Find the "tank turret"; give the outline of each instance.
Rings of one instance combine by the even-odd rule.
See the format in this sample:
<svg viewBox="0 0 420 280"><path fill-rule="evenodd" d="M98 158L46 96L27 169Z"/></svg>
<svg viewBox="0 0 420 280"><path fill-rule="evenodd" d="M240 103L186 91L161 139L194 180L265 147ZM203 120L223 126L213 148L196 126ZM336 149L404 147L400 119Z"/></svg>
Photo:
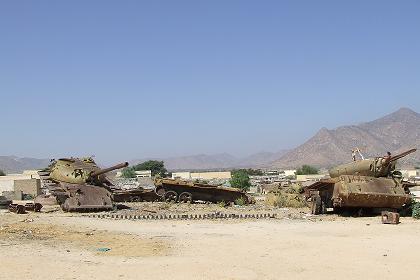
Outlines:
<svg viewBox="0 0 420 280"><path fill-rule="evenodd" d="M376 157L374 158L364 159L341 165L340 165L329 170L330 177L334 178L338 177L342 175L356 175L376 177L388 177L395 169L395 165L397 160L410 154L416 151L416 149L412 149L394 156Z"/></svg>
<svg viewBox="0 0 420 280"><path fill-rule="evenodd" d="M57 182L62 182L72 184L81 184L90 183L96 185L108 185L109 183L104 174L114 170L123 168L128 166L128 163L126 162L104 169L100 169L96 164L92 158L63 158L54 161L50 166L50 179Z"/></svg>

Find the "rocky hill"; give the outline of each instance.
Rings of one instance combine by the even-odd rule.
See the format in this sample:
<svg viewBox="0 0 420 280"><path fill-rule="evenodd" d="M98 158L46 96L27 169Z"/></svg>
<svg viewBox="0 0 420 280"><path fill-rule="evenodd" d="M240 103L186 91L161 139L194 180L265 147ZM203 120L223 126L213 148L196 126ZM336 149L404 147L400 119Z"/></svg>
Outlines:
<svg viewBox="0 0 420 280"><path fill-rule="evenodd" d="M0 170L2 170L6 172L7 173L19 173L23 171L24 170L37 169L41 169L47 167L51 161L48 159L24 158L20 158L15 156L0 156Z"/></svg>
<svg viewBox="0 0 420 280"><path fill-rule="evenodd" d="M388 150L394 154L412 148L416 148L420 149L420 114L407 108L402 108L395 112L379 119L357 125L343 126L331 130L323 128L314 136L301 145L287 153L271 164L275 167L280 168L298 167L304 164L308 164L320 167L327 167L346 162L351 160L351 150L356 147L360 148L365 157L371 156L384 155ZM420 162L420 150L413 154L401 161L401 165L408 165L412 166Z"/></svg>
<svg viewBox="0 0 420 280"><path fill-rule="evenodd" d="M156 160L163 160L167 169L172 170L214 170L218 169L241 168L249 168L254 167L269 166L270 163L287 152L287 150L283 150L276 153L266 152L261 152L245 157L236 157L226 153L210 155L204 154L180 157L162 158L150 158ZM150 159L140 159L132 161L132 164L136 164Z"/></svg>

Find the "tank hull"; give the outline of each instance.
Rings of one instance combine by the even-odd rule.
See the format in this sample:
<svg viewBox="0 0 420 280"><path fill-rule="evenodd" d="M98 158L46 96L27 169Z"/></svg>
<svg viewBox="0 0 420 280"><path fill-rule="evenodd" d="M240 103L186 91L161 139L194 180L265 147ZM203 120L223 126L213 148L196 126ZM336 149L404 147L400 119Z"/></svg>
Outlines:
<svg viewBox="0 0 420 280"><path fill-rule="evenodd" d="M60 202L61 207L64 211L73 212L85 212L104 211L108 211L113 209L113 203L110 192L104 188L92 185L85 185L67 184L62 186L64 191L58 198Z"/></svg>
<svg viewBox="0 0 420 280"><path fill-rule="evenodd" d="M399 181L389 178L378 178L367 176L362 176L342 175L332 179L322 180L311 185L305 188L305 193L306 197L311 199L311 201L318 205L313 205L313 212L325 212L325 208L332 208L336 209L345 208L359 208L372 209L377 208L400 209L411 202L412 196L407 192ZM314 210L315 207L318 211Z"/></svg>
<svg viewBox="0 0 420 280"><path fill-rule="evenodd" d="M183 194L187 194L191 195L190 201L198 201L196 200L212 202L214 203L223 202L227 203L234 202L238 199L242 199L246 205L251 202L249 198L246 193L234 188L229 188L189 182L180 180L166 179L162 179L156 182L156 187L155 191L159 196L164 197L167 193L171 192L175 193L177 197L173 197L174 200L177 201L183 200Z"/></svg>

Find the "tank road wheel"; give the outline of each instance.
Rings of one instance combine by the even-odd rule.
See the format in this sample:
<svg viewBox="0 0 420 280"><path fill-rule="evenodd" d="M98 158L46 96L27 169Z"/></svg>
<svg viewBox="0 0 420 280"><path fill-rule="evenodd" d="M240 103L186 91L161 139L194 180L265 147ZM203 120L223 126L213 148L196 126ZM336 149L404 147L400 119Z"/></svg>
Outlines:
<svg viewBox="0 0 420 280"><path fill-rule="evenodd" d="M160 188L156 188L155 191L156 194L161 197L164 197L165 193L165 189L162 187L158 187Z"/></svg>
<svg viewBox="0 0 420 280"><path fill-rule="evenodd" d="M192 194L188 192L184 192L179 195L179 202L186 203L192 203L193 199L192 198Z"/></svg>
<svg viewBox="0 0 420 280"><path fill-rule="evenodd" d="M143 199L139 196L132 196L131 198L130 196L130 201L133 202L141 202L142 200Z"/></svg>
<svg viewBox="0 0 420 280"><path fill-rule="evenodd" d="M164 196L165 201L168 202L176 202L178 197L177 193L174 191L167 191Z"/></svg>

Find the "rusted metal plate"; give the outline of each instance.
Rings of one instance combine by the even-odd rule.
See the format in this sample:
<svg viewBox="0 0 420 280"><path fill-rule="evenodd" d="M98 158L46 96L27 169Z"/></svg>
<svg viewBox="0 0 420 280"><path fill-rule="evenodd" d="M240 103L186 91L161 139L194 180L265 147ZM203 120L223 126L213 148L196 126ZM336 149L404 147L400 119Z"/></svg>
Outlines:
<svg viewBox="0 0 420 280"><path fill-rule="evenodd" d="M383 224L399 224L399 220L400 216L398 213L394 212L386 211L382 211L381 214L381 219Z"/></svg>
<svg viewBox="0 0 420 280"><path fill-rule="evenodd" d="M9 209L10 212L13 212L17 214L22 214L26 213L25 208L25 206L24 205L14 204L10 204L8 209Z"/></svg>
<svg viewBox="0 0 420 280"><path fill-rule="evenodd" d="M43 206L42 204L38 203L26 203L25 206L25 210L28 211L40 212Z"/></svg>
<svg viewBox="0 0 420 280"><path fill-rule="evenodd" d="M66 193L65 191L66 198L67 197L61 205L61 206L64 211L74 212L95 211L105 211L113 209L113 203L111 197L111 193L106 189L101 187L90 185L77 185L69 184L65 186Z"/></svg>
<svg viewBox="0 0 420 280"><path fill-rule="evenodd" d="M397 181L390 178L378 178L366 176L350 175L342 175L338 177L317 182L305 188L304 193L305 197L309 199L314 192L318 192L324 202L329 208L330 202L332 207L369 208L385 208L400 209L411 201L412 197L406 191L402 184Z"/></svg>
<svg viewBox="0 0 420 280"><path fill-rule="evenodd" d="M43 206L39 203L26 203L25 205L15 204L10 204L8 208L10 212L13 212L19 214L23 214L27 212L25 211L29 211L40 212Z"/></svg>
<svg viewBox="0 0 420 280"><path fill-rule="evenodd" d="M147 201L151 202L156 201L160 199L159 195L157 195L153 189L151 190L146 190L142 188L138 188L140 189L122 190L113 190L112 195L114 203L115 202L134 202Z"/></svg>
<svg viewBox="0 0 420 280"><path fill-rule="evenodd" d="M334 192L332 197L334 207L352 207L375 208L392 208L399 209L406 204L410 202L411 196L405 193L404 189L400 185L396 184L394 180L386 178L378 178L363 176L350 176L344 175L339 177L337 182L334 186Z"/></svg>

